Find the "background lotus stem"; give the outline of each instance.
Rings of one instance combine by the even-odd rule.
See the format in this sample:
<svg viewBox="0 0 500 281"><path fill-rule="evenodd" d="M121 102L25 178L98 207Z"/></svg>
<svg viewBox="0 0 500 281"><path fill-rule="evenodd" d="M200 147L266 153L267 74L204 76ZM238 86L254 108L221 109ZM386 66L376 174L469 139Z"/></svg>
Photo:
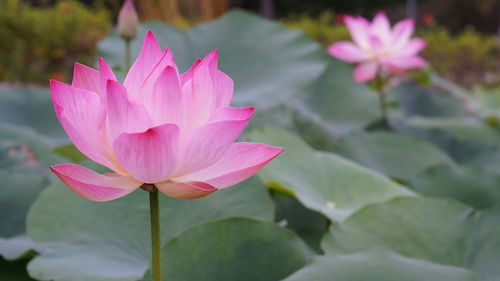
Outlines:
<svg viewBox="0 0 500 281"><path fill-rule="evenodd" d="M125 43L125 68L126 72L130 69L131 65L131 40L129 39L124 39Z"/></svg>
<svg viewBox="0 0 500 281"><path fill-rule="evenodd" d="M161 246L160 235L159 208L158 195L158 189L155 188L154 191L149 192L150 200L150 214L151 224L152 260L152 270L151 268L152 276L152 281L162 281L161 257L160 250Z"/></svg>
<svg viewBox="0 0 500 281"><path fill-rule="evenodd" d="M379 98L380 109L381 115L381 119L383 123L386 123L387 121L387 110L386 93L382 90L378 92Z"/></svg>
<svg viewBox="0 0 500 281"><path fill-rule="evenodd" d="M379 103L381 118L381 122L385 125L387 124L388 116L387 108L386 93L384 89L385 87L385 83L383 78L379 76L378 75L375 79L375 88L379 97Z"/></svg>

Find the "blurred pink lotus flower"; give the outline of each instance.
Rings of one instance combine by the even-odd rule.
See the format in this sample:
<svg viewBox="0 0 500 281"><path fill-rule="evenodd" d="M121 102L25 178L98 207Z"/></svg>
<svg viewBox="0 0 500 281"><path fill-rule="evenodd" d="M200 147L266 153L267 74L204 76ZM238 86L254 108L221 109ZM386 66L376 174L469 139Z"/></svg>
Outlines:
<svg viewBox="0 0 500 281"><path fill-rule="evenodd" d="M426 45L425 41L419 38L410 38L414 30L415 22L411 19L406 19L399 22L392 28L387 17L384 12L379 12L374 18L371 23L366 19L360 16L356 17L345 16L345 23L352 37L354 42L342 41L333 44L328 48L328 52L333 56L344 61L352 63L360 63L355 67L353 75L356 82L366 82L371 80L381 73L401 73L408 69L424 68L427 64L425 60L417 55Z"/></svg>
<svg viewBox="0 0 500 281"><path fill-rule="evenodd" d="M97 201L108 201L124 196L146 183L153 184L163 193L172 197L189 199L205 196L217 190L239 183L252 175L285 149L262 144L245 142L235 142L254 113L253 107L237 108L230 106L233 93L233 80L217 68L217 51L213 51L202 60L197 60L187 72L180 74L170 51L161 49L152 32L147 32L141 51L122 84L117 81L112 71L103 59L99 60L100 72L76 62L72 86L56 81L51 81L51 93L57 117L71 140L80 151L91 159L111 169L116 173L100 174L76 164L61 164L51 167L52 171L75 192L86 199Z"/></svg>
<svg viewBox="0 0 500 281"><path fill-rule="evenodd" d="M134 5L133 0L125 0L125 1L119 12L117 21L118 29L119 34L123 39L130 40L136 37L138 32L139 25L139 21L137 12Z"/></svg>

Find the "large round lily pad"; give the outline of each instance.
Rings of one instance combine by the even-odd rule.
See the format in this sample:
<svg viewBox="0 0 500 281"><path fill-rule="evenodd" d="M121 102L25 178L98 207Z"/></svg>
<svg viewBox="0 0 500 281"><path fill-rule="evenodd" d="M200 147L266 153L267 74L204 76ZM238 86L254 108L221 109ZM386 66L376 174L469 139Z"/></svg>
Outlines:
<svg viewBox="0 0 500 281"><path fill-rule="evenodd" d="M433 145L421 140L407 136L385 132L375 132L371 133L361 133L353 134L343 137L333 146L332 150L337 153L343 156L382 173L388 176L405 179L409 178L436 164L452 164L453 162L446 154Z"/></svg>
<svg viewBox="0 0 500 281"><path fill-rule="evenodd" d="M457 202L427 198L407 197L369 206L356 213L343 223L332 226L329 233L325 237L322 246L328 255L350 254L382 247L387 248L401 255L411 258L425 260L436 264L453 266L473 270L481 281L496 281L500 275L500 223L500 210L476 214L471 208Z"/></svg>
<svg viewBox="0 0 500 281"><path fill-rule="evenodd" d="M0 255L9 260L18 258L33 247L33 243L25 234L26 216L31 205L35 200L39 194L50 182L49 172L44 163L38 158L36 153L32 151L30 147L23 143L0 140L0 177L3 181L0 185ZM44 147L40 143L38 147Z"/></svg>
<svg viewBox="0 0 500 281"><path fill-rule="evenodd" d="M330 63L327 69L310 91L312 93L304 97L298 97L294 103L295 115L295 124L301 134L317 148L324 149L326 144L330 143L332 139L362 129L379 118L378 98L376 93L365 85L356 83L352 79L352 68L346 64L334 59L327 59Z"/></svg>
<svg viewBox="0 0 500 281"><path fill-rule="evenodd" d="M436 264L422 260L408 258L388 251L376 250L347 255L328 256L318 257L314 260L312 264L298 271L283 281L370 281L374 280L379 281L427 281L431 280L448 281L476 281L477 279L474 273L468 270L461 268Z"/></svg>
<svg viewBox="0 0 500 281"><path fill-rule="evenodd" d="M31 261L28 268L31 276L40 280L117 281L140 280L149 267L150 245L149 208L148 193L142 190L138 190L127 196L110 202L92 202L79 197L62 184L57 184L44 191L31 209L28 219L28 234L43 249L42 253ZM272 221L274 211L272 203L266 190L257 178L251 178L243 183L225 190L219 191L205 198L193 200L175 199L160 195L162 240L164 244L182 230L200 223L235 216L243 216Z"/></svg>
<svg viewBox="0 0 500 281"><path fill-rule="evenodd" d="M243 218L232 218L204 224L188 229L170 241L163 249L163 254L165 261L165 280L180 281L202 280L207 281L252 281L256 280L279 281L305 265L308 261L312 252L294 233L273 223Z"/></svg>
<svg viewBox="0 0 500 281"><path fill-rule="evenodd" d="M482 168L473 166L460 167L455 165L437 165L426 170L410 179L408 186L415 191L424 195L442 198L448 198L457 200L463 203L479 209L484 209L496 206L500 206L500 175L489 172Z"/></svg>
<svg viewBox="0 0 500 281"><path fill-rule="evenodd" d="M49 89L44 87L36 87L14 86L12 87L0 87L0 138L5 139L10 139L8 135L4 134L3 130L11 129L16 131L23 130L33 131L37 135L36 139L50 140L53 143L63 143L68 141L65 133L59 124L53 109Z"/></svg>
<svg viewBox="0 0 500 281"><path fill-rule="evenodd" d="M283 147L287 149L280 158L268 164L259 174L265 183L270 187L280 189L292 194L307 207L323 214L332 220L343 220L357 210L368 204L385 201L398 196L411 196L413 193L404 187L395 183L383 176L343 158L331 153L315 151L305 143L300 138L281 129L268 127L251 132L251 140Z"/></svg>

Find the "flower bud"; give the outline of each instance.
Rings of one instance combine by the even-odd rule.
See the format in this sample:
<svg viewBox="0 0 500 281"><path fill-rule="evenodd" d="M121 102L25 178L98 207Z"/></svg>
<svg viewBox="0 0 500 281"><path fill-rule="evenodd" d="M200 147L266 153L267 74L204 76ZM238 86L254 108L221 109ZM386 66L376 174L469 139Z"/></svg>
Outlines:
<svg viewBox="0 0 500 281"><path fill-rule="evenodd" d="M130 40L137 36L139 24L138 15L134 5L133 0L126 0L119 12L118 19L118 28L119 34L122 38L126 40Z"/></svg>

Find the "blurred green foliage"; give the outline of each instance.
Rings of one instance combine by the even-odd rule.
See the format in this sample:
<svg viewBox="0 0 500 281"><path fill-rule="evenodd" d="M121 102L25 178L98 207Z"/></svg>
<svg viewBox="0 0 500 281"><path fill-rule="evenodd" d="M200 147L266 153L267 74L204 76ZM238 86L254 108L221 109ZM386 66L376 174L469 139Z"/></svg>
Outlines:
<svg viewBox="0 0 500 281"><path fill-rule="evenodd" d="M479 82L488 84L492 84L500 82L500 77L498 73L495 74L496 69L500 66L500 46L496 41L495 37L476 32L473 28L467 28L462 32L456 35L452 35L446 28L438 26L432 26L418 32L418 35L422 37L428 44L427 48L422 52L423 56L429 60L438 73L449 79L461 83L459 84L470 86Z"/></svg>
<svg viewBox="0 0 500 281"><path fill-rule="evenodd" d="M306 14L295 15L283 20L283 23L290 28L304 31L308 36L325 46L340 40L350 40L350 34L344 26L335 22L335 13L329 11L325 11L316 17L312 17Z"/></svg>
<svg viewBox="0 0 500 281"><path fill-rule="evenodd" d="M18 0L0 1L0 43L0 80L44 83L51 78L63 80L71 77L72 65L74 61L92 65L95 59L96 51L96 42L105 36L110 26L109 16L107 10L97 10L91 9L75 1L60 1L54 7L35 8Z"/></svg>
<svg viewBox="0 0 500 281"><path fill-rule="evenodd" d="M496 84L500 83L500 73L497 71L500 66L500 45L492 35L487 35L477 32L473 28L468 28L459 34L453 35L444 27L437 25L433 25L417 30L417 35L423 38L429 44L422 54L439 74L447 78L463 85L470 86L477 83L486 84ZM281 21L287 26L294 29L303 30L306 34L326 47L334 42L342 40L350 40L350 35L344 25L336 22L336 18L334 12L326 11L316 17L312 17L305 14L293 16Z"/></svg>

